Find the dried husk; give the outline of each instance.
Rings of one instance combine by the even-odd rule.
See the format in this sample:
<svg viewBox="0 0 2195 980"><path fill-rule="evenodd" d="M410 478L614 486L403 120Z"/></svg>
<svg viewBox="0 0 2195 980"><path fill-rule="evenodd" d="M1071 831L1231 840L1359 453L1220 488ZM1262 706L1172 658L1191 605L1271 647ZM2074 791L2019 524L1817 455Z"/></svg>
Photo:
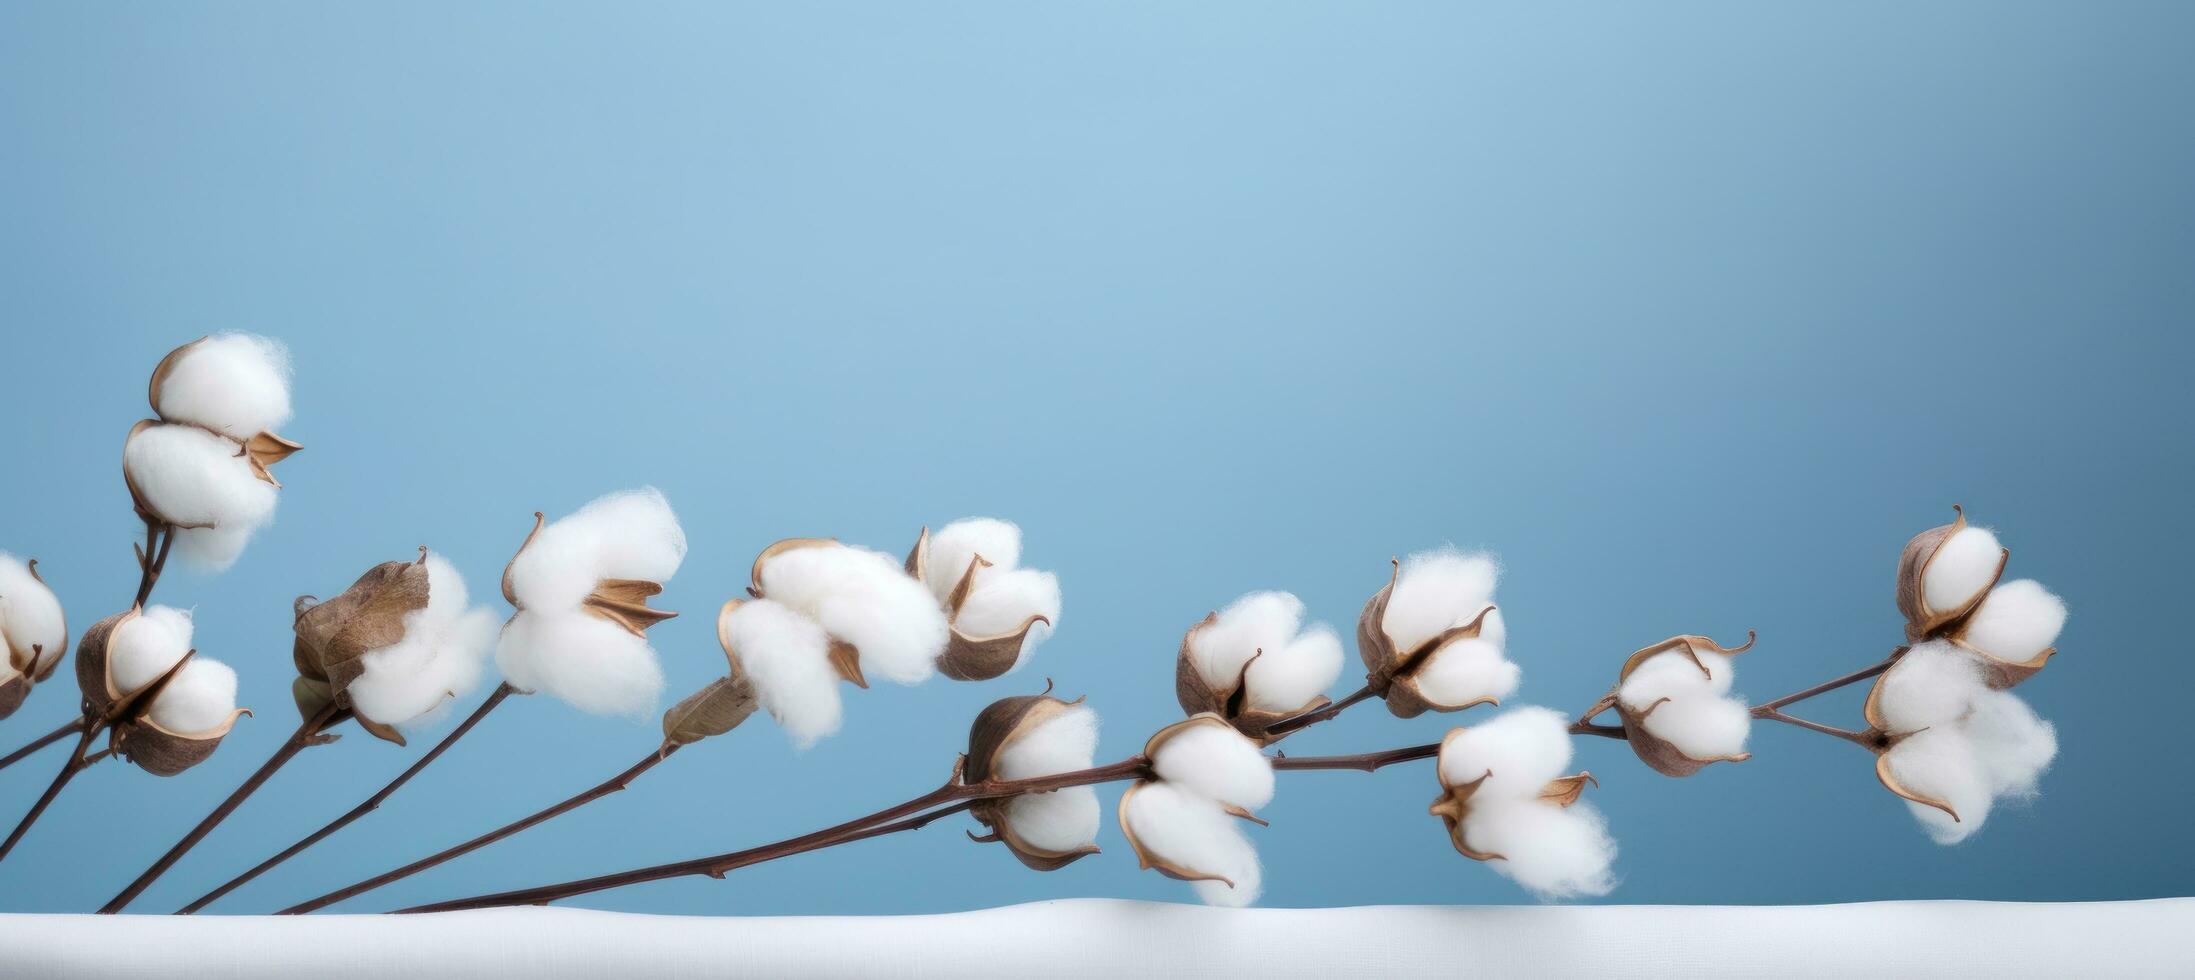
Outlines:
<svg viewBox="0 0 2195 980"><path fill-rule="evenodd" d="M1384 628L1384 617L1400 572L1400 559L1393 559L1390 581L1368 601L1359 619L1357 634L1360 658L1368 670L1367 686L1385 701L1391 713L1400 718L1413 718L1427 711L1456 712L1482 704L1499 705L1499 699L1487 696L1462 704L1443 704L1425 696L1415 677L1440 649L1456 641L1479 636L1486 616L1498 607L1490 604L1465 625L1453 627L1410 650L1400 650Z"/></svg>
<svg viewBox="0 0 2195 980"><path fill-rule="evenodd" d="M1910 539L1901 554L1897 574L1896 605L1906 620L1907 639L1914 642L1958 631L2001 577L2009 555L2008 549L2001 555L1996 573L1989 582L1955 608L1940 610L1929 608L1925 598L1924 583L1929 566L1942 545L1967 525L1962 506L1953 505L1957 516L1954 522L1924 531Z"/></svg>
<svg viewBox="0 0 2195 980"><path fill-rule="evenodd" d="M989 781L995 777L998 756L1015 741L1082 702L1080 698L1069 702L1049 695L1049 684L1045 693L1004 698L992 703L979 713L971 726L967 750L959 772L964 783L975 784ZM1032 845L1015 831L1006 815L1007 798L983 799L969 809L972 816L991 830L989 834L969 836L978 843L1003 842L1022 864L1036 871L1055 871L1100 850L1093 844L1067 850L1053 850Z"/></svg>
<svg viewBox="0 0 2195 980"><path fill-rule="evenodd" d="M18 674L0 683L0 720L4 720L17 711L27 698L32 688L32 680L27 676Z"/></svg>
<svg viewBox="0 0 2195 980"><path fill-rule="evenodd" d="M1750 752L1700 758L1689 755L1653 732L1646 725L1648 717L1668 699L1657 701L1643 709L1633 709L1615 695L1635 669L1652 657L1671 651L1682 651L1705 675L1709 669L1698 659L1701 652L1735 656L1752 648L1757 636L1750 630L1747 641L1736 648L1724 648L1708 637L1693 635L1679 635L1641 649L1626 659L1608 699L1620 717L1627 741L1641 761L1658 772L1673 777L1688 776L1715 762L1742 762L1750 758Z"/></svg>
<svg viewBox="0 0 2195 980"><path fill-rule="evenodd" d="M1191 642L1198 632L1217 622L1216 610L1185 632L1177 657L1176 682L1177 702L1187 714L1211 713L1225 719L1235 730L1263 745L1269 745L1289 733L1274 735L1268 730L1282 721L1325 707L1332 702L1324 696L1316 696L1298 708L1279 712L1250 707L1247 696L1247 677L1250 666L1264 651L1256 651L1224 689L1216 689L1197 667L1191 652Z"/></svg>
<svg viewBox="0 0 2195 980"><path fill-rule="evenodd" d="M937 660L940 672L952 680L979 681L993 679L1010 671L1018 662L1026 636L1038 623L1051 624L1047 617L1033 613L1011 632L992 636L976 636L963 632L957 624L959 614L972 590L975 576L979 568L992 566L992 562L977 553L957 581L943 604L951 628L947 647ZM924 570L929 546L928 528L923 527L902 566L909 575L928 586Z"/></svg>
<svg viewBox="0 0 2195 980"><path fill-rule="evenodd" d="M735 660L730 674L716 679L681 700L665 712L661 722L666 744L691 744L708 737L725 734L738 726L757 709L757 697L750 678Z"/></svg>
<svg viewBox="0 0 2195 980"><path fill-rule="evenodd" d="M1463 826L1476 792L1491 772L1469 782L1451 785L1444 776L1440 777L1442 792L1428 808L1428 812L1442 820L1449 834L1453 847L1463 856L1476 861L1502 860L1505 856L1497 852L1481 851L1470 847L1465 839ZM1578 802L1587 784L1598 786L1597 780L1586 770L1575 775L1555 779L1544 785L1539 794L1540 801L1566 809Z"/></svg>
<svg viewBox="0 0 2195 980"><path fill-rule="evenodd" d="M224 723L209 731L197 733L178 733L170 731L145 718L115 726L112 743L115 752L141 769L159 776L172 776L187 770L211 756L239 718L251 713L245 709L236 709Z"/></svg>
<svg viewBox="0 0 2195 980"><path fill-rule="evenodd" d="M341 594L327 601L308 605L308 597L300 597L296 607L294 657L302 678L325 683L337 704L352 709L346 688L364 672L363 657L367 652L395 645L404 637L406 616L427 606L429 594L429 576L425 561L428 550L421 548L418 560L385 562L370 569ZM386 723L358 715L359 725L377 737L402 745L403 736Z"/></svg>
<svg viewBox="0 0 2195 980"><path fill-rule="evenodd" d="M123 698L123 693L115 689L108 671L108 646L114 630L123 624L141 615L141 610L135 606L127 610L101 619L88 628L79 642L76 658L76 674L82 696L94 715L105 716L111 713L116 702Z"/></svg>
<svg viewBox="0 0 2195 980"><path fill-rule="evenodd" d="M613 623L635 636L644 637L649 628L678 615L673 611L650 608L646 600L662 592L661 583L635 579L598 579L594 588L581 602L581 611ZM511 560L507 564L501 578L501 592L516 611L525 609L513 590L511 576L516 560L533 542L544 527L544 514L536 510L532 528Z"/></svg>
<svg viewBox="0 0 2195 980"><path fill-rule="evenodd" d="M270 432L261 431L243 442L243 452L251 469L256 477L278 488L283 486L272 474L271 467L302 449L301 445Z"/></svg>
<svg viewBox="0 0 2195 980"><path fill-rule="evenodd" d="M157 365L148 382L148 402L155 414L164 416L160 403L160 394L162 386L188 352L205 343L210 339L210 335L202 337L179 346L165 355Z"/></svg>

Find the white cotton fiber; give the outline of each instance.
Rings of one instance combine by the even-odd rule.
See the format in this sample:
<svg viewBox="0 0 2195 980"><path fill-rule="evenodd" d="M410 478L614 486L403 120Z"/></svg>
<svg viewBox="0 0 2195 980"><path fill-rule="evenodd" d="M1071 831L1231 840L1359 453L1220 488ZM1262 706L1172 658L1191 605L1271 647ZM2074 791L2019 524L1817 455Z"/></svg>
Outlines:
<svg viewBox="0 0 2195 980"><path fill-rule="evenodd" d="M1182 788L1159 782L1140 784L1127 799L1121 817L1142 847L1152 856L1186 871L1223 877L1232 882L1205 881L1194 883L1197 894L1207 904L1238 907L1254 903L1261 889L1260 868L1256 852L1239 827L1244 822L1225 813L1214 801Z"/></svg>
<svg viewBox="0 0 2195 980"><path fill-rule="evenodd" d="M510 565L511 585L522 606L552 610L570 609L579 605L602 579L628 579L662 583L668 581L680 566L687 551L687 540L673 510L659 490L649 487L601 496L565 518L543 528Z"/></svg>
<svg viewBox="0 0 2195 980"><path fill-rule="evenodd" d="M1444 738L1439 755L1440 777L1450 786L1464 785L1485 777L1472 798L1535 799L1547 782L1564 775L1573 755L1567 720L1557 712L1542 707L1524 706L1511 709L1482 724L1453 730Z"/></svg>
<svg viewBox="0 0 2195 980"><path fill-rule="evenodd" d="M718 624L723 638L754 685L758 702L801 748L837 731L842 721L842 705L838 686L841 679L828 661L829 639L818 624L777 602L761 599L741 603Z"/></svg>
<svg viewBox="0 0 2195 980"><path fill-rule="evenodd" d="M590 614L527 609L505 625L497 646L497 662L506 680L520 690L548 693L586 712L610 715L640 715L654 706L665 683L654 652L645 641L612 622Z"/></svg>
<svg viewBox="0 0 2195 980"><path fill-rule="evenodd" d="M1957 819L1932 806L1908 801L1909 809L1937 844L1956 844L1981 828L1991 809L1992 796L1982 765L1967 737L1953 728L1934 728L1906 737L1884 754L1891 774L1904 788L1925 797L1945 802L1957 813Z"/></svg>
<svg viewBox="0 0 2195 980"><path fill-rule="evenodd" d="M935 673L935 658L944 650L949 634L944 612L929 591L904 572L900 562L876 551L838 544L783 551L764 564L761 573L763 594L817 621L829 634L858 648L863 673L905 684L919 683Z"/></svg>
<svg viewBox="0 0 2195 980"><path fill-rule="evenodd" d="M1400 653L1406 653L1451 628L1467 624L1492 603L1499 572L1497 561L1487 553L1465 553L1449 548L1412 554L1402 565L1398 579L1393 584L1382 626Z"/></svg>
<svg viewBox="0 0 2195 980"><path fill-rule="evenodd" d="M2028 797L2036 792L2038 779L2057 754L2055 727L2039 718L2026 703L2009 691L1986 691L1978 695L1963 728L1971 744L1983 778L1992 793L2002 796Z"/></svg>
<svg viewBox="0 0 2195 980"><path fill-rule="evenodd" d="M194 564L217 570L232 564L252 534L271 519L277 503L276 487L255 476L239 445L192 425L152 425L130 437L125 448L124 468L146 503L160 518L177 525L212 525L180 530L175 537L177 551Z"/></svg>
<svg viewBox="0 0 2195 980"><path fill-rule="evenodd" d="M1641 710L1664 698L1720 697L1729 691L1735 673L1730 656L1706 652L1698 653L1698 663L1684 650L1670 650L1649 657L1630 673L1619 690L1619 697L1626 706Z"/></svg>
<svg viewBox="0 0 2195 980"><path fill-rule="evenodd" d="M262 431L274 431L291 417L290 383L291 369L288 352L280 342L264 337L234 332L215 335L193 345L173 364L154 398L154 406L164 420L198 424L243 441Z"/></svg>
<svg viewBox="0 0 2195 980"><path fill-rule="evenodd" d="M1204 680L1216 690L1231 690L1242 675L1243 665L1260 651L1278 652L1296 636L1304 606L1295 595L1279 591L1261 591L1244 595L1219 612L1216 619L1197 628L1189 637L1188 648L1192 663Z"/></svg>
<svg viewBox="0 0 2195 980"><path fill-rule="evenodd" d="M1583 801L1566 808L1530 800L1480 800L1475 796L1462 825L1465 842L1474 850L1503 855L1489 864L1543 900L1608 894L1616 883L1610 871L1617 849L1598 810Z"/></svg>
<svg viewBox="0 0 2195 980"><path fill-rule="evenodd" d="M1521 667L1505 658L1502 647L1482 637L1454 640L1433 653L1415 674L1418 690L1434 703L1446 706L1461 706L1484 698L1503 699L1514 693L1521 683Z"/></svg>
<svg viewBox="0 0 2195 980"><path fill-rule="evenodd" d="M2015 662L2028 662L2054 643L2066 620L2067 612L2064 602L2033 579L2022 579L1999 585L1991 590L1965 627L1963 641L2000 659Z"/></svg>
<svg viewBox="0 0 2195 980"><path fill-rule="evenodd" d="M108 639L108 673L118 695L128 695L141 690L172 668L191 648L193 621L191 611L154 604L114 629Z"/></svg>
<svg viewBox="0 0 2195 980"><path fill-rule="evenodd" d="M193 735L211 731L228 721L236 707L237 676L232 668L218 661L198 655L181 667L154 699L149 711L150 721L162 728L179 735Z"/></svg>
<svg viewBox="0 0 2195 980"><path fill-rule="evenodd" d="M496 640L496 617L486 608L467 608L470 595L460 574L442 555L430 553L426 558L429 584L428 606L405 615L403 635L397 644L365 652L362 658L363 673L345 688L355 710L369 719L389 725L410 725L430 721L451 698L467 694L480 680L485 656Z"/></svg>
<svg viewBox="0 0 2195 980"><path fill-rule="evenodd" d="M1332 687L1343 668L1344 654L1340 638L1331 627L1319 622L1306 629L1279 649L1268 652L1251 663L1247 673L1247 703L1250 708L1274 712L1288 712L1300 709Z"/></svg>
<svg viewBox="0 0 2195 980"><path fill-rule="evenodd" d="M1874 701L1888 732L1903 733L1951 725L1966 715L1975 697L1986 688L1980 662L1970 654L1944 641L1931 641L1914 646L1886 672Z"/></svg>
<svg viewBox="0 0 2195 980"><path fill-rule="evenodd" d="M1100 808L1094 788L1087 786L1078 786L1045 793L1025 794L1011 798L1004 804L1006 821L1018 837L1031 846L1055 852L1072 851L1095 843L1100 824Z"/></svg>
<svg viewBox="0 0 2195 980"><path fill-rule="evenodd" d="M996 779L1022 780L1092 767L1098 736L1098 717L1087 705L1073 705L1011 741L998 753L991 772Z"/></svg>
<svg viewBox="0 0 2195 980"><path fill-rule="evenodd" d="M1054 631L1060 614L1061 594L1056 576L1052 572L1018 568L983 576L968 596L952 626L964 635L979 638L1008 635L1018 630L1032 616L1042 616L1046 621L1033 624L1025 637L1016 662L1016 668Z"/></svg>
<svg viewBox="0 0 2195 980"><path fill-rule="evenodd" d="M1677 698L1662 704L1648 715L1644 723L1650 733L1666 740L1682 753L1694 759L1706 759L1743 754L1750 731L1751 716L1743 702L1724 698L1696 696Z"/></svg>
<svg viewBox="0 0 2195 980"><path fill-rule="evenodd" d="M1226 805L1254 811L1268 804L1274 795L1275 779L1270 760L1259 750L1258 745L1232 729L1218 724L1192 724L1161 743L1152 764L1160 779Z"/></svg>
<svg viewBox="0 0 2195 980"><path fill-rule="evenodd" d="M1922 585L1923 599L1930 610L1940 613L1953 612L1990 585L2002 562L2003 550L1993 533L1987 528L1968 525L1946 539L1930 559Z"/></svg>
<svg viewBox="0 0 2195 980"><path fill-rule="evenodd" d="M980 583L993 574L1013 570L1019 566L1022 544L1022 532L1013 522L993 518L979 517L953 521L931 536L922 570L923 578L938 602L944 603L965 574L974 556L981 555L991 567L978 569L976 581Z"/></svg>
<svg viewBox="0 0 2195 980"><path fill-rule="evenodd" d="M6 677L9 659L26 665L26 672L34 674L65 654L67 628L62 606L50 588L33 575L27 563L11 554L0 552L0 638L4 638L6 650L0 652L0 677Z"/></svg>

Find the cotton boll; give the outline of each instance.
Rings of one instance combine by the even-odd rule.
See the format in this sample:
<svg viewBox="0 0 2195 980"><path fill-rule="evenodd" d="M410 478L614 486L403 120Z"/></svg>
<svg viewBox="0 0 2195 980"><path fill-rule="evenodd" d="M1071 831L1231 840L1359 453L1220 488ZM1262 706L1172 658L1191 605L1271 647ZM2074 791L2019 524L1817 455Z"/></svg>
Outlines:
<svg viewBox="0 0 2195 980"><path fill-rule="evenodd" d="M107 651L109 676L118 694L129 695L141 690L171 669L190 649L193 627L192 612L154 604L115 628L109 638Z"/></svg>
<svg viewBox="0 0 2195 980"><path fill-rule="evenodd" d="M1188 652L1197 671L1215 690L1232 690L1241 676L1244 665L1261 650L1278 652L1296 636L1304 606L1294 594L1278 591L1261 591L1244 595L1219 612L1216 618L1194 630L1188 638Z"/></svg>
<svg viewBox="0 0 2195 980"><path fill-rule="evenodd" d="M1972 712L1963 727L1990 791L1996 795L2029 796L2035 793L2038 778L2056 756L2057 742L2054 727L2038 717L2026 703L2009 691L1985 691L1977 697Z"/></svg>
<svg viewBox="0 0 2195 980"><path fill-rule="evenodd" d="M207 732L220 726L229 720L236 707L237 676L232 668L218 661L203 657L194 657L179 669L153 700L149 710L149 718L156 726L180 735L191 735Z"/></svg>
<svg viewBox="0 0 2195 980"><path fill-rule="evenodd" d="M1332 687L1342 670L1344 655L1340 637L1326 624L1315 624L1277 650L1269 650L1250 664L1247 674L1247 700L1249 708L1273 712L1288 712L1300 709Z"/></svg>
<svg viewBox="0 0 2195 980"><path fill-rule="evenodd" d="M1521 682L1521 667L1505 658L1500 646L1481 638L1465 638L1448 643L1430 656L1415 675L1418 688L1429 700L1442 705L1463 705L1486 698L1498 700L1514 693Z"/></svg>
<svg viewBox="0 0 2195 980"><path fill-rule="evenodd" d="M168 367L166 376L153 396L154 407L164 420L205 426L242 442L262 431L274 431L291 417L290 385L291 367L288 352L280 342L261 336L232 332L213 336L186 348Z"/></svg>
<svg viewBox="0 0 2195 980"><path fill-rule="evenodd" d="M752 682L759 702L799 746L805 747L838 730L842 720L842 706L838 686L841 680L828 661L829 639L820 625L777 602L765 599L741 603L719 623L722 638Z"/></svg>
<svg viewBox="0 0 2195 980"><path fill-rule="evenodd" d="M1034 624L1024 639L1016 666L1050 635L1059 617L1061 605L1060 587L1054 573L1025 569L1012 569L1005 572L984 575L970 593L953 623L954 628L969 637L990 637L1013 634L1032 616L1042 616L1046 621Z"/></svg>
<svg viewBox="0 0 2195 980"><path fill-rule="evenodd" d="M1444 739L1439 755L1439 769L1444 783L1456 787L1485 778L1472 798L1535 799L1547 782L1564 775L1573 755L1567 720L1554 710L1533 706L1525 706L1512 709L1482 724L1454 730Z"/></svg>
<svg viewBox="0 0 2195 980"><path fill-rule="evenodd" d="M1970 655L1943 641L1932 641L1914 646L1887 671L1874 698L1876 707L1888 731L1900 733L1951 725L1966 714L1976 696L1986 688L1980 662Z"/></svg>
<svg viewBox="0 0 2195 980"><path fill-rule="evenodd" d="M642 638L605 619L586 614L525 610L504 626L498 645L497 662L506 679L517 689L547 693L589 713L613 715L639 715L652 707L660 696L664 681L654 651Z"/></svg>
<svg viewBox="0 0 2195 980"><path fill-rule="evenodd" d="M1230 728L1215 724L1195 724L1180 729L1158 746L1152 764L1161 779L1227 805L1253 810L1264 807L1273 798L1275 781L1271 764L1255 743Z"/></svg>
<svg viewBox="0 0 2195 980"><path fill-rule="evenodd" d="M256 477L238 444L191 425L152 425L135 432L126 443L124 465L130 482L145 503L158 517L177 525L211 525L178 530L174 540L180 553L192 563L217 570L232 564L252 534L271 519L276 505L276 487Z"/></svg>
<svg viewBox="0 0 2195 980"><path fill-rule="evenodd" d="M929 591L904 572L899 562L879 552L841 544L787 550L773 557L762 567L763 592L769 597L816 620L830 634L858 648L862 669L902 684L920 683L935 672L935 658L943 651L949 636L944 614Z"/></svg>
<svg viewBox="0 0 2195 980"><path fill-rule="evenodd" d="M53 591L33 574L27 562L5 552L0 552L0 640L4 640L5 650L0 650L0 671L4 671L10 658L26 665L24 672L34 675L66 653L67 629L62 606Z"/></svg>
<svg viewBox="0 0 2195 980"><path fill-rule="evenodd" d="M992 574L1016 569L1019 565L1022 545L1022 531L1011 521L979 517L954 521L930 537L926 559L921 569L924 580L939 603L944 603L967 572L974 557L980 555L990 564L990 568L978 570L976 580L979 584Z"/></svg>
<svg viewBox="0 0 2195 980"><path fill-rule="evenodd" d="M1094 788L1087 786L1077 786L1046 793L1026 794L1011 798L1004 803L1005 819L1016 835L1033 847L1055 852L1069 852L1095 844L1100 824L1100 807Z"/></svg>
<svg viewBox="0 0 2195 980"><path fill-rule="evenodd" d="M1943 802L1956 811L1957 819L1934 807L1909 801L1909 809L1938 844L1956 844L1979 829L1989 814L1992 796L1982 764L1965 734L1950 728L1933 728L1904 738L1884 755L1892 777L1910 792Z"/></svg>
<svg viewBox="0 0 2195 980"><path fill-rule="evenodd" d="M2004 551L1993 533L1987 528L1969 525L1955 532L1940 545L1929 562L1922 584L1923 599L1929 609L1943 614L1958 609L1989 585L2001 566Z"/></svg>
<svg viewBox="0 0 2195 980"><path fill-rule="evenodd" d="M1692 699L1721 697L1730 689L1734 671L1730 656L1701 651L1696 664L1691 655L1681 650L1670 650L1650 657L1638 665L1624 681L1618 693L1623 705L1640 711L1663 699Z"/></svg>
<svg viewBox="0 0 2195 980"><path fill-rule="evenodd" d="M1966 643L2001 659L2016 662L2029 661L2054 643L2067 617L2064 601L2033 580L2023 579L1995 586L1976 610L1965 628L1963 639Z"/></svg>
<svg viewBox="0 0 2195 980"><path fill-rule="evenodd" d="M1451 628L1467 624L1492 603L1499 570L1493 556L1483 553L1462 553L1451 548L1413 554L1403 564L1390 594L1382 626L1399 651L1408 652Z"/></svg>
<svg viewBox="0 0 2195 980"><path fill-rule="evenodd" d="M1093 764L1098 735L1098 719L1095 711L1084 705L1074 705L1010 740L998 753L992 768L994 777L1005 780L1022 780L1088 768Z"/></svg>
<svg viewBox="0 0 2195 980"><path fill-rule="evenodd" d="M1260 867L1255 850L1239 828L1243 822L1227 814L1211 800L1186 789L1161 782L1140 784L1132 789L1122 805L1122 820L1145 856L1193 873L1221 876L1232 883L1213 881L1196 882L1196 892L1206 904L1239 907L1255 902L1261 887Z"/></svg>
<svg viewBox="0 0 2195 980"><path fill-rule="evenodd" d="M1676 698L1660 704L1645 717L1644 726L1650 733L1668 741L1684 754L1695 759L1706 759L1743 754L1750 729L1751 717L1744 703L1730 699L1697 696Z"/></svg>
<svg viewBox="0 0 2195 980"><path fill-rule="evenodd" d="M562 611L579 606L603 579L623 578L661 583L669 579L682 562L687 546L683 531L664 497L652 488L606 494L563 519L543 527L510 563L510 583L521 607Z"/></svg>
<svg viewBox="0 0 2195 980"><path fill-rule="evenodd" d="M1529 800L1492 800L1481 803L1475 798L1462 824L1466 842L1475 850L1499 854L1503 857L1488 864L1544 900L1608 894L1616 883L1610 871L1617 847L1607 833L1605 821L1591 804L1580 802L1566 808Z"/></svg>
<svg viewBox="0 0 2195 980"><path fill-rule="evenodd" d="M470 595L460 574L442 555L430 553L426 558L429 586L428 606L405 614L403 635L396 644L366 652L362 657L363 673L345 689L355 709L368 718L385 724L410 725L430 722L450 698L464 695L480 681L484 657L496 637L495 616L486 609L465 609Z"/></svg>

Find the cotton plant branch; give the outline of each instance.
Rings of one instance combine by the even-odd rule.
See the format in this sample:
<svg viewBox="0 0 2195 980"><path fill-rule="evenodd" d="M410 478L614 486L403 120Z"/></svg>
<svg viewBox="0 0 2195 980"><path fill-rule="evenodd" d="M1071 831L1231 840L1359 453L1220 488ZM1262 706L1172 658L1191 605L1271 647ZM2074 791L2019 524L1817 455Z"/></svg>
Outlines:
<svg viewBox="0 0 2195 980"><path fill-rule="evenodd" d="M1882 662L1754 707L1750 711L1753 718L1775 721L1845 740L1872 750L1882 745L1881 732L1838 729L1801 718L1782 711L1784 707L1873 678L1887 671L1908 648L1900 647Z"/></svg>
<svg viewBox="0 0 2195 980"><path fill-rule="evenodd" d="M70 720L48 733L15 750L4 757L0 757L0 770L33 754L48 746L80 732L88 723L86 719L80 716Z"/></svg>

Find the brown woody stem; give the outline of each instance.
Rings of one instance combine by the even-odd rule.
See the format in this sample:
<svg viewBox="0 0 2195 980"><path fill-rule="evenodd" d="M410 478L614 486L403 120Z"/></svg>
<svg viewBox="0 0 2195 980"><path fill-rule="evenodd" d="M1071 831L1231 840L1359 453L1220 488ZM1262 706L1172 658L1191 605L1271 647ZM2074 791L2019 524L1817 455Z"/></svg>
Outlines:
<svg viewBox="0 0 2195 980"><path fill-rule="evenodd" d="M164 569L173 541L175 530L172 526L148 516L144 518L146 529L146 541L140 554L141 574L133 605L141 609L148 600Z"/></svg>
<svg viewBox="0 0 2195 980"><path fill-rule="evenodd" d="M349 718L350 712L331 701L302 723L274 754L236 790L157 861L113 899L99 910L99 914L117 914L153 883L232 813L278 770L305 748L333 740L322 735L326 729Z"/></svg>
<svg viewBox="0 0 2195 980"><path fill-rule="evenodd" d="M47 746L79 732L87 722L86 718L79 716L50 732L12 752L0 760L0 770L33 754Z"/></svg>
<svg viewBox="0 0 2195 980"><path fill-rule="evenodd" d="M1882 662L1852 673L1811 687L1754 707L1750 710L1756 718L1769 718L1779 713L1777 709L1874 677L1886 671L1905 653L1907 648L1900 647Z"/></svg>
<svg viewBox="0 0 2195 980"><path fill-rule="evenodd" d="M1334 718L1352 706L1375 696L1372 688L1368 685L1329 705L1285 719L1268 727L1265 733L1276 738Z"/></svg>
<svg viewBox="0 0 2195 980"><path fill-rule="evenodd" d="M601 798L623 790L636 778L668 758L682 747L681 743L665 742L629 768L583 792L514 822L399 868L282 910L279 914L287 915L308 913L406 878L514 835Z"/></svg>
<svg viewBox="0 0 2195 980"><path fill-rule="evenodd" d="M82 730L77 744L50 785L0 846L0 862L4 860L75 775L91 765L85 758L85 751L99 730L96 726L86 725Z"/></svg>
<svg viewBox="0 0 2195 980"><path fill-rule="evenodd" d="M516 691L507 683L499 685L469 716L417 761L374 794L349 811L265 861L222 885L179 910L177 914L192 914L335 833L374 810L460 739Z"/></svg>
<svg viewBox="0 0 2195 980"><path fill-rule="evenodd" d="M1755 709L1753 713L1756 718L1777 721L1849 741L1874 751L1882 747L1884 740L1882 733L1873 730L1855 731L1836 728L1793 716L1770 707L1767 711Z"/></svg>

